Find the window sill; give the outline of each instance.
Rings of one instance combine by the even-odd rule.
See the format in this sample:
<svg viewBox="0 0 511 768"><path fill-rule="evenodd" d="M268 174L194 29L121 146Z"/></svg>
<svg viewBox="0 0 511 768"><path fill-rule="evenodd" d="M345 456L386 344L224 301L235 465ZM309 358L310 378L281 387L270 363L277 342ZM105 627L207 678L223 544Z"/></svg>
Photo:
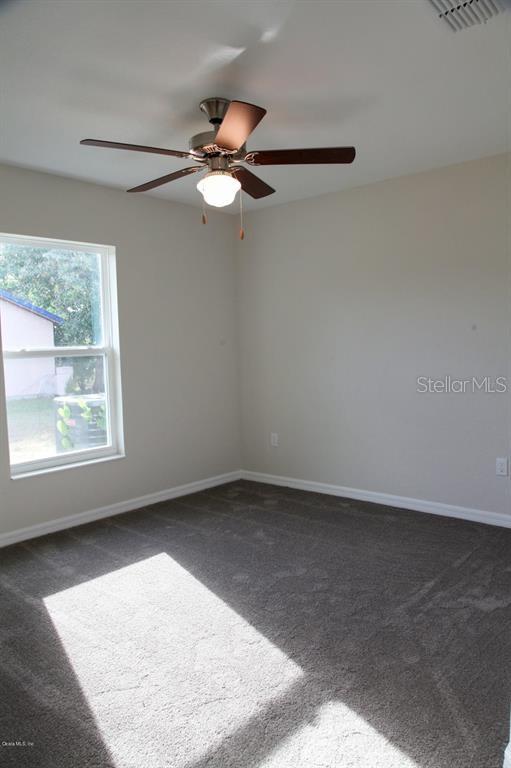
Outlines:
<svg viewBox="0 0 511 768"><path fill-rule="evenodd" d="M113 454L92 458L84 459L80 459L75 462L66 463L42 468L28 470L15 473L11 470L11 480L17 480L29 478L70 469L74 469L94 465L101 463L123 459L127 455L123 452L118 452Z"/></svg>

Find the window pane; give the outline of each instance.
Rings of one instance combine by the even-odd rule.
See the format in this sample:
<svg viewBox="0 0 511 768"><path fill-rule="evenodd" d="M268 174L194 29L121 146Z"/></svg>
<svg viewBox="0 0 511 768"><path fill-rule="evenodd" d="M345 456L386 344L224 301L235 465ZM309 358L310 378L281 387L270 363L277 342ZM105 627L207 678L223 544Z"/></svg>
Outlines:
<svg viewBox="0 0 511 768"><path fill-rule="evenodd" d="M103 356L63 357L45 357L5 358L4 363L8 430L11 460L11 465L44 459L81 450L106 446L110 444L108 406L105 394L105 361Z"/></svg>
<svg viewBox="0 0 511 768"><path fill-rule="evenodd" d="M101 301L101 260L98 253L62 248L23 245L5 242L0 244L0 315L3 348L12 350L30 347L99 345L103 344Z"/></svg>

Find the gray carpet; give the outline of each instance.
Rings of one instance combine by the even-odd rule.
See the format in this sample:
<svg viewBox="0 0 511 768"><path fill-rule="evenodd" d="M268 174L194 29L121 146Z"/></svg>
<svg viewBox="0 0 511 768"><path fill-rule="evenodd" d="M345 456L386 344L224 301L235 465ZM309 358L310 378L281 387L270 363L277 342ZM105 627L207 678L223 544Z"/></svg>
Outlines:
<svg viewBox="0 0 511 768"><path fill-rule="evenodd" d="M0 766L59 768L397 768L501 768L511 700L511 531L325 496L246 482L238 482L5 549L0 554Z"/></svg>

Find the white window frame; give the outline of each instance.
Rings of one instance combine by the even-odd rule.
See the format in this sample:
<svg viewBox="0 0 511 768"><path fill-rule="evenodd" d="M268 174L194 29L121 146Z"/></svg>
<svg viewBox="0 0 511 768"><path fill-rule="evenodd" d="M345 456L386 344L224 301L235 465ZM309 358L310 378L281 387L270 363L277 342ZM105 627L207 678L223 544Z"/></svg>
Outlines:
<svg viewBox="0 0 511 768"><path fill-rule="evenodd" d="M124 447L118 318L116 268L116 252L114 246L28 236L0 233L0 243L12 244L33 247L54 248L86 251L99 254L101 266L101 313L103 337L101 345L23 348L3 350L0 333L0 351L4 360L40 357L95 356L104 357L105 390L108 417L107 428L108 442L106 446L71 451L46 458L13 464L10 460L11 479L16 479L24 476L82 465L125 456ZM0 392L6 407L6 392ZM6 430L7 440L9 444L8 430Z"/></svg>

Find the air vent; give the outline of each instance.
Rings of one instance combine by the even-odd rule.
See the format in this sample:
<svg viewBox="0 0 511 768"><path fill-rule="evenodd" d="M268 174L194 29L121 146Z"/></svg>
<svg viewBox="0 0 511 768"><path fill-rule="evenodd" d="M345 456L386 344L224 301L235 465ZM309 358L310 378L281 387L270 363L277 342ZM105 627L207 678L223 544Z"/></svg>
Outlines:
<svg viewBox="0 0 511 768"><path fill-rule="evenodd" d="M490 19L506 10L506 0L467 0L463 3L458 0L429 0L437 12L440 19L443 19L453 31L459 31L480 24L485 23Z"/></svg>

